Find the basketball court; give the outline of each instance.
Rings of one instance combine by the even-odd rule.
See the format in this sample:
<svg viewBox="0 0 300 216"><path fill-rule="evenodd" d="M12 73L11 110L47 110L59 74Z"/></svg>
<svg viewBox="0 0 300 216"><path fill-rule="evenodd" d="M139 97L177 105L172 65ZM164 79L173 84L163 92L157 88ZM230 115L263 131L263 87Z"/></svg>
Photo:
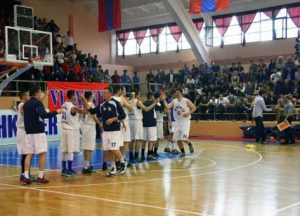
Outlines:
<svg viewBox="0 0 300 216"><path fill-rule="evenodd" d="M51 181L47 186L41 185L21 186L18 179L20 171L16 163L17 156L16 151L13 147L1 147L0 156L1 164L0 191L1 215L147 215L296 215L300 214L300 207L299 196L300 192L299 157L300 151L298 146L260 145L255 149L246 150L244 142L219 141L205 141L195 140L196 153L182 160L161 152L161 159L156 162L135 164L130 168L125 176L120 176L113 178L106 178L104 170L90 176L79 175L72 178L64 178L60 176L59 149L57 143L49 143L49 153L47 157L48 170L46 174ZM93 154L93 163L96 168L101 168L101 150L99 149ZM82 155L76 155L75 164L77 171L81 169ZM36 167L36 159L33 159L33 166Z"/></svg>

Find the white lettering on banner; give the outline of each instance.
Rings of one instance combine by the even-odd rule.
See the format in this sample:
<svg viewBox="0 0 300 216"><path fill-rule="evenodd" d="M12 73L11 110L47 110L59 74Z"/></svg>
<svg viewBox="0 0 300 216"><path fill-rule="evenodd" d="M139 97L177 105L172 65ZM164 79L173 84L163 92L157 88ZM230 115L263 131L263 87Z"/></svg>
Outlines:
<svg viewBox="0 0 300 216"><path fill-rule="evenodd" d="M17 114L15 111L11 110L0 110L0 145L15 144L16 142L16 137L17 129L16 125L17 119ZM61 121L61 117L62 116L58 115L57 116L47 119L45 119L45 130L47 135L48 141L52 141L59 140L60 138Z"/></svg>

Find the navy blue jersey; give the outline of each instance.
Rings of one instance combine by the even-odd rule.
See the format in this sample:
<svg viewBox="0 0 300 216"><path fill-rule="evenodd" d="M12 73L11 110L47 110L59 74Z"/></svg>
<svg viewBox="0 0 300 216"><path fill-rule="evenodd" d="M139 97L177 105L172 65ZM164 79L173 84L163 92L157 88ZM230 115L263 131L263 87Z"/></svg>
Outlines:
<svg viewBox="0 0 300 216"><path fill-rule="evenodd" d="M120 103L116 100L112 98L109 102L106 101L99 106L95 108L90 108L88 111L92 114L98 114L100 117L103 123L103 130L106 131L120 131L121 129L121 127L120 120L124 120L126 117L126 115ZM116 117L117 117L119 121L116 121L111 124L112 125L107 125L106 122L108 119Z"/></svg>
<svg viewBox="0 0 300 216"><path fill-rule="evenodd" d="M146 112L144 111L142 112L143 116L143 127L156 127L157 122L156 120L156 116L155 107L150 110L151 111ZM152 105L152 101L146 101L142 104L144 104L144 106L148 107Z"/></svg>
<svg viewBox="0 0 300 216"><path fill-rule="evenodd" d="M48 118L53 117L58 114L56 113L58 112L47 112L42 102L36 98L35 97L31 97L31 99L26 102L25 103L23 108L24 110L24 122L26 134L30 134L45 133L45 128L44 119Z"/></svg>

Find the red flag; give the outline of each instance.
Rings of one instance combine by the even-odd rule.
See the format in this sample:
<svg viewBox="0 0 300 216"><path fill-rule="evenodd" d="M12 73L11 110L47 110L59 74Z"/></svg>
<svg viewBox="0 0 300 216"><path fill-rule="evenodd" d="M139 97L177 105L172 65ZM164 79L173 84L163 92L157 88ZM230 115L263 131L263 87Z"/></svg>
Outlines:
<svg viewBox="0 0 300 216"><path fill-rule="evenodd" d="M230 0L190 0L190 12L191 14L208 13L212 13L217 11L222 10L229 8L230 4Z"/></svg>
<svg viewBox="0 0 300 216"><path fill-rule="evenodd" d="M119 0L98 0L99 20L99 32L109 31L115 29L117 29L121 28L121 1Z"/></svg>

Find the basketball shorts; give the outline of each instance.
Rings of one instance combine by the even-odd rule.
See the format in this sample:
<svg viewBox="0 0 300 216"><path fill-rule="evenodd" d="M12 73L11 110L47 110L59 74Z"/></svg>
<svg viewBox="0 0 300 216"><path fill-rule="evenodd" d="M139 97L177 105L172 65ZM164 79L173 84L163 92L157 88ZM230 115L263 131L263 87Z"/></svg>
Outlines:
<svg viewBox="0 0 300 216"><path fill-rule="evenodd" d="M149 141L153 142L157 141L157 128L155 127L144 127L143 130L143 138L144 136L143 140L145 141Z"/></svg>
<svg viewBox="0 0 300 216"><path fill-rule="evenodd" d="M126 130L125 131L123 127L121 123L121 125L122 129L121 129L123 136L123 142L131 142L131 135L130 131L129 122L128 120L124 120L124 122L126 126Z"/></svg>
<svg viewBox="0 0 300 216"><path fill-rule="evenodd" d="M156 125L157 131L157 139L164 139L164 131L163 122L159 121L157 121L157 127Z"/></svg>
<svg viewBox="0 0 300 216"><path fill-rule="evenodd" d="M80 133L78 129L73 129L69 130L65 129L62 129L61 138L61 151L65 153L71 153L80 152L79 146L80 144Z"/></svg>
<svg viewBox="0 0 300 216"><path fill-rule="evenodd" d="M134 140L143 140L143 127L142 120L131 120L129 121L130 131L131 138L132 142Z"/></svg>
<svg viewBox="0 0 300 216"><path fill-rule="evenodd" d="M123 144L123 135L121 131L104 131L102 135L103 141L103 149L104 151L111 150L119 150L120 146L124 145Z"/></svg>
<svg viewBox="0 0 300 216"><path fill-rule="evenodd" d="M189 139L190 125L190 121L180 121L182 122L177 122L174 124L173 122L173 126L172 128L174 129L174 133L173 138L175 141L183 140L187 140Z"/></svg>
<svg viewBox="0 0 300 216"><path fill-rule="evenodd" d="M26 143L26 138L25 140L26 133L24 128L17 128L17 134L16 139L17 147L17 151L19 155L25 154L24 151L25 151Z"/></svg>
<svg viewBox="0 0 300 216"><path fill-rule="evenodd" d="M96 142L96 126L94 125L90 125L84 124L86 125L82 125L81 129L82 133L82 141L81 148L84 150L88 150L92 151L95 150Z"/></svg>
<svg viewBox="0 0 300 216"><path fill-rule="evenodd" d="M42 153L47 152L48 145L47 141L47 137L45 133L40 133L36 134L26 134L25 139L25 143L24 154L38 154Z"/></svg>

